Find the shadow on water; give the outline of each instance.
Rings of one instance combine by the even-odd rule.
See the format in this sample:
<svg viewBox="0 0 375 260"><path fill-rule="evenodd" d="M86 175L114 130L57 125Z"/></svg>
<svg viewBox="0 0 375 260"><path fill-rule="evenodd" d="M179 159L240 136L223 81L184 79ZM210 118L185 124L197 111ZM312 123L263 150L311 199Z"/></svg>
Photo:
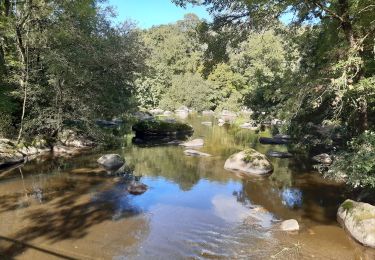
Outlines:
<svg viewBox="0 0 375 260"><path fill-rule="evenodd" d="M30 248L36 249L27 242L39 238L45 238L51 243L55 243L62 240L84 238L88 233L90 228L105 221L115 221L120 219L134 216L139 214L143 211L132 204L128 194L125 190L123 184L113 184L106 178L91 176L91 178L73 178L69 176L64 175L51 179L47 176L42 180L37 181L33 184L27 183L28 188L23 187L23 192L18 192L0 195L0 215L10 211L17 211L21 209L27 212L18 220L20 225L27 223L26 227L20 229L10 237L0 237L0 241L12 242L4 247L4 243L0 243L0 255L11 257L21 254L25 250ZM50 254L60 257L58 254L52 253ZM72 259L67 256L66 259ZM31 180L23 180L27 182Z"/></svg>

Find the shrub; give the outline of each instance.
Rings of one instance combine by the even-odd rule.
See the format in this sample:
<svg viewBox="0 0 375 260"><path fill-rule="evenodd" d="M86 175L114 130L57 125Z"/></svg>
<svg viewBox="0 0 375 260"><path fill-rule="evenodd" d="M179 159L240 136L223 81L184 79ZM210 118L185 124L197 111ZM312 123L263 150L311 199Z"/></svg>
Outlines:
<svg viewBox="0 0 375 260"><path fill-rule="evenodd" d="M338 155L330 169L326 174L329 177L337 179L344 177L346 182L354 188L375 188L375 132L369 131L365 131L364 133L353 139L348 144L348 149Z"/></svg>

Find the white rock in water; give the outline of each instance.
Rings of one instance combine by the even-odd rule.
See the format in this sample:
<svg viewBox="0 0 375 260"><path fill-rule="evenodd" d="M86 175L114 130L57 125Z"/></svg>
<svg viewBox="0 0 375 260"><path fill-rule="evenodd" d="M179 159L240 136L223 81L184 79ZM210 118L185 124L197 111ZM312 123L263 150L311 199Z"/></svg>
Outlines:
<svg viewBox="0 0 375 260"><path fill-rule="evenodd" d="M204 145L204 140L202 139L193 139L195 140L188 141L181 144L179 145L186 147L199 147Z"/></svg>
<svg viewBox="0 0 375 260"><path fill-rule="evenodd" d="M273 171L273 167L271 163L264 154L262 154L253 149L249 148L247 150L234 154L227 159L224 166L225 169L233 171L239 171L251 175L258 175L258 176L267 174Z"/></svg>
<svg viewBox="0 0 375 260"><path fill-rule="evenodd" d="M356 240L362 244L369 247L375 248L375 206L367 203L360 202L356 202L349 199L342 203L338 210L337 217L338 221L351 236Z"/></svg>
<svg viewBox="0 0 375 260"><path fill-rule="evenodd" d="M282 222L280 228L282 229L280 230L287 231L298 231L299 229L299 225L297 220L293 219L288 219L290 220L286 220Z"/></svg>
<svg viewBox="0 0 375 260"><path fill-rule="evenodd" d="M194 156L205 157L209 157L212 155L205 153L195 150L191 149L187 149L189 150L185 150L184 153L189 156Z"/></svg>

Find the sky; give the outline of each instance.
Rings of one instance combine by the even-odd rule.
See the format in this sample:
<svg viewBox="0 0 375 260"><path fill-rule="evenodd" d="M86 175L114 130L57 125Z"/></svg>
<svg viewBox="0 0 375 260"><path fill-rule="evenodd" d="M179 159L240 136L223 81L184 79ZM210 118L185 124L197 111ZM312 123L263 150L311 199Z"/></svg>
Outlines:
<svg viewBox="0 0 375 260"><path fill-rule="evenodd" d="M194 13L202 19L211 20L210 16L204 7L194 7L190 6L186 9L178 7L169 0L109 0L109 5L113 6L116 9L118 16L115 20L117 22L121 22L128 19L138 22L138 26L145 29L156 25L172 23L183 18L185 14L190 13Z"/></svg>

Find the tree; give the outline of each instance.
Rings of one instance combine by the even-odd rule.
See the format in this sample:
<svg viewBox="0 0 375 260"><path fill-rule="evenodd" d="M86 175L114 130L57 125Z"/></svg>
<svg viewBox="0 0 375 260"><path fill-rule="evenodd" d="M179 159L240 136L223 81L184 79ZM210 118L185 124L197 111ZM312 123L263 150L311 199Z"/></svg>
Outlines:
<svg viewBox="0 0 375 260"><path fill-rule="evenodd" d="M213 109L215 106L214 102L215 96L214 88L210 82L203 79L200 75L188 73L186 74L173 76L171 86L162 98L160 102L160 106L165 109L173 110L183 105L197 110L198 111Z"/></svg>
<svg viewBox="0 0 375 260"><path fill-rule="evenodd" d="M172 78L176 75L182 75L188 73L193 74L198 73L202 65L202 59L204 47L199 41L196 28L200 21L196 15L187 14L184 19L173 24L157 26L143 32L143 40L148 53L148 57L146 63L148 68L147 73L143 73L137 81L138 99L143 107L157 107L164 94L167 93L172 83Z"/></svg>
<svg viewBox="0 0 375 260"><path fill-rule="evenodd" d="M373 49L373 40L375 33L375 18L373 14L375 7L370 0L359 1L339 0L314 0L310 1L300 0L274 1L252 0L237 0L233 1L219 0L173 0L176 4L184 6L188 3L205 5L215 17L214 22L217 26L232 26L246 30L260 30L266 26L272 25L284 14L294 14L295 18L294 25L300 25L304 22L320 24L324 26L328 26L338 37L344 39L343 44L340 48L343 54L335 67L336 73L326 80L325 87L340 93L336 97L341 105L336 107L341 107L349 104L343 104L345 93L348 89L357 86L358 81L362 78L373 74L374 72L370 65L373 61L371 53ZM355 100L352 100L358 117L358 131L362 132L369 127L367 114L368 108L366 98L362 96ZM333 29L333 25L336 25L337 30Z"/></svg>

